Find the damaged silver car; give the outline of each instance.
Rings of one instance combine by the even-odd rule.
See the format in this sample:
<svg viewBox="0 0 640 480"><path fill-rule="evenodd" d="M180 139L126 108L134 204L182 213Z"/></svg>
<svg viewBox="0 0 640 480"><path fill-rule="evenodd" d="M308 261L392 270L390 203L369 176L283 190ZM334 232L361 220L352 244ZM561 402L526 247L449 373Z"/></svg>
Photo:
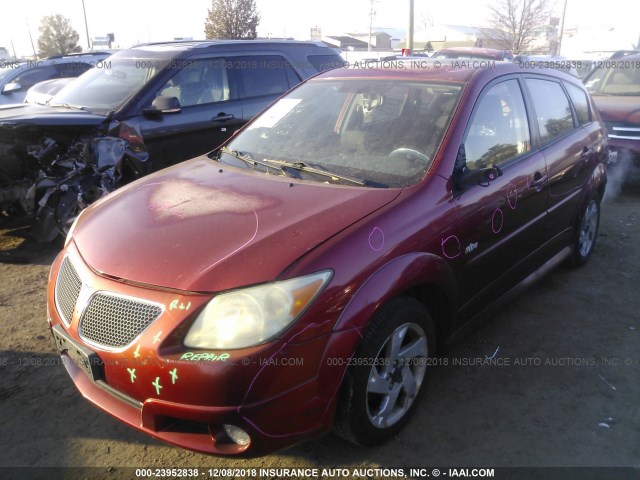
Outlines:
<svg viewBox="0 0 640 480"><path fill-rule="evenodd" d="M26 217L34 223L31 234L38 241L47 242L68 231L79 211L121 185L154 171L212 150L281 95L304 79L321 71L341 65L341 59L333 49L310 42L274 41L193 41L142 45L115 54L62 89L45 105L23 104L0 107L0 222L7 218Z"/></svg>

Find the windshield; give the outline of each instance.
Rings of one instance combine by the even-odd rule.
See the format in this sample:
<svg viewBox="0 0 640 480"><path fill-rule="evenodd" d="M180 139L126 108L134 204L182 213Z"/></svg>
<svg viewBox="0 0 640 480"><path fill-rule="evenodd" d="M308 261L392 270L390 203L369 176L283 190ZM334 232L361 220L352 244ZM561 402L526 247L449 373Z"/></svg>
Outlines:
<svg viewBox="0 0 640 480"><path fill-rule="evenodd" d="M586 88L591 94L600 95L640 96L640 68L638 68L636 61L628 61L620 60L617 69L610 66L599 68L590 75L586 83Z"/></svg>
<svg viewBox="0 0 640 480"><path fill-rule="evenodd" d="M91 69L63 88L50 100L49 105L54 106L64 106L81 107L86 110L97 113L106 113L116 110L135 94L153 77L167 65L170 59L162 58L132 58L130 52L121 52L125 54L116 54L110 57L98 67Z"/></svg>
<svg viewBox="0 0 640 480"><path fill-rule="evenodd" d="M361 185L400 187L412 185L424 177L442 140L458 100L461 85L420 83L414 81L353 79L341 80L318 80L305 83L270 107L231 142L221 156L222 161L249 168L255 167L273 175L275 168L264 168L264 162L270 162L277 167L287 161L297 168L300 178L318 181L356 185L359 178ZM335 177L313 174L313 169L336 173ZM228 152L235 152L243 157L241 161Z"/></svg>

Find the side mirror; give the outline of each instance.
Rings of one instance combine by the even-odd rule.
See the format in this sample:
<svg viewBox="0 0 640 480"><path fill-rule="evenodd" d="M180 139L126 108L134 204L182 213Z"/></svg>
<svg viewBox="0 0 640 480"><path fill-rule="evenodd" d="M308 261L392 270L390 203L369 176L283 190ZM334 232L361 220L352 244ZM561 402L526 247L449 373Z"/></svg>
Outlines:
<svg viewBox="0 0 640 480"><path fill-rule="evenodd" d="M2 94L6 94L16 92L22 90L22 86L18 83L13 82L5 85L5 86L2 90Z"/></svg>
<svg viewBox="0 0 640 480"><path fill-rule="evenodd" d="M494 165L486 168L470 170L466 169L462 175L461 182L461 186L466 187L476 185L487 187L494 180L503 175L502 169Z"/></svg>
<svg viewBox="0 0 640 480"><path fill-rule="evenodd" d="M454 167L454 170L452 178L455 189L460 192L473 185L478 185L488 187L491 182L497 178L503 175L502 170L495 164L487 168L473 169L466 168L466 153L464 144L460 144Z"/></svg>
<svg viewBox="0 0 640 480"><path fill-rule="evenodd" d="M173 96L157 96L153 101L150 108L145 109L143 113L153 115L173 113L178 113L181 111L181 107L178 98Z"/></svg>

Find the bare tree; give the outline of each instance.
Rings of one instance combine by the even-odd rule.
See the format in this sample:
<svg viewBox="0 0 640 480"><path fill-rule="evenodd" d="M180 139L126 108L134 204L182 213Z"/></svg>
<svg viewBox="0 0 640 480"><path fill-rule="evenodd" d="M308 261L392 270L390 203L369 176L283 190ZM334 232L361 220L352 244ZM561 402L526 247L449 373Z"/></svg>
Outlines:
<svg viewBox="0 0 640 480"><path fill-rule="evenodd" d="M550 9L547 0L500 0L495 6L489 7L491 12L490 24L495 30L496 40L502 44L502 48L516 52L525 52L529 50L533 40L544 31L549 19Z"/></svg>
<svg viewBox="0 0 640 480"><path fill-rule="evenodd" d="M208 13L207 19L205 23L205 36L209 39L255 39L257 36L257 29L260 19L259 13L257 12L255 0L212 0L212 6Z"/></svg>
<svg viewBox="0 0 640 480"><path fill-rule="evenodd" d="M42 18L39 28L40 35L37 42L40 55L45 56L49 56L57 54L67 54L73 52L77 52L82 49L78 44L79 38L79 34L72 28L70 20L57 13L56 15L46 16Z"/></svg>

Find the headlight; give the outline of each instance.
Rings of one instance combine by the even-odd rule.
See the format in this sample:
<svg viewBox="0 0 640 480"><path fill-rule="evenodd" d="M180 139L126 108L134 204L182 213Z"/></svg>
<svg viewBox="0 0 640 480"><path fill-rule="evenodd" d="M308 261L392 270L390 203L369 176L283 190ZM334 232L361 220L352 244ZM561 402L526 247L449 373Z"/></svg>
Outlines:
<svg viewBox="0 0 640 480"><path fill-rule="evenodd" d="M249 347L258 344L279 334L295 321L320 293L331 277L331 271L324 271L318 273L287 280L239 290L219 295L210 301L194 322L184 340L184 345L191 348L216 349L233 349Z"/></svg>

